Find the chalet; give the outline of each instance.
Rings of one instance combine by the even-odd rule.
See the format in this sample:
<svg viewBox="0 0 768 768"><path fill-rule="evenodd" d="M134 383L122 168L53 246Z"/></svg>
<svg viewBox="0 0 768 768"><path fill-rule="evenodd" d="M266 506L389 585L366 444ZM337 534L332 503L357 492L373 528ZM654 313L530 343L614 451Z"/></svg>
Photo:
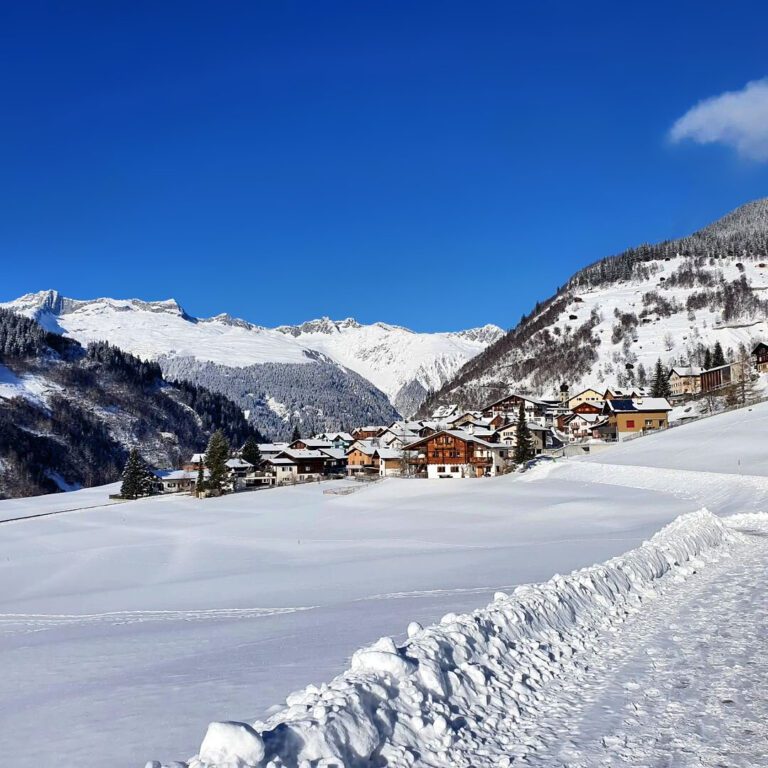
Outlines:
<svg viewBox="0 0 768 768"><path fill-rule="evenodd" d="M272 476L273 480L273 484L278 485L297 482L297 463L289 457L273 456L264 459L263 464L266 472Z"/></svg>
<svg viewBox="0 0 768 768"><path fill-rule="evenodd" d="M346 470L349 477L361 474L368 474L378 471L379 460L376 456L376 451L380 446L375 445L369 440L358 440L346 451L347 465Z"/></svg>
<svg viewBox="0 0 768 768"><path fill-rule="evenodd" d="M493 476L499 474L506 464L507 449L503 445L489 442L459 430L445 430L436 433L408 446L409 462L419 475L424 473L431 479Z"/></svg>
<svg viewBox="0 0 768 768"><path fill-rule="evenodd" d="M385 426L368 425L366 426L360 427L352 431L351 436L356 440L365 440L377 437L379 433L385 429Z"/></svg>
<svg viewBox="0 0 768 768"><path fill-rule="evenodd" d="M592 436L593 429L602 419L600 412L572 412L565 420L563 424L562 431L566 433L571 441L578 441L588 439Z"/></svg>
<svg viewBox="0 0 768 768"><path fill-rule="evenodd" d="M324 470L326 474L344 474L347 466L347 458L345 448L332 448L322 448L318 449L320 453L324 455L325 459L325 466Z"/></svg>
<svg viewBox="0 0 768 768"><path fill-rule="evenodd" d="M602 399L598 402L586 401L578 404L570 409L570 413L579 414L598 414L602 412L603 405L604 401Z"/></svg>
<svg viewBox="0 0 768 768"><path fill-rule="evenodd" d="M542 401L528 396L516 394L510 394L482 408L482 416L491 419L500 415L508 421L512 418L516 418L519 412L519 408L522 402L527 421L535 421L543 424L549 404Z"/></svg>
<svg viewBox="0 0 768 768"><path fill-rule="evenodd" d="M154 472L156 478L155 489L161 493L167 493L190 492L194 490L198 476L198 470L161 470ZM208 470L204 470L204 479L208 478L209 474Z"/></svg>
<svg viewBox="0 0 768 768"><path fill-rule="evenodd" d="M225 462L230 476L237 477L244 477L254 469L254 465L240 458L230 458Z"/></svg>
<svg viewBox="0 0 768 768"><path fill-rule="evenodd" d="M668 427L668 415L672 407L665 398L612 398L605 401L603 415L606 420L593 426L593 431L597 431L601 437L620 440L630 434L643 433L651 431L664 429Z"/></svg>
<svg viewBox="0 0 768 768"><path fill-rule="evenodd" d="M296 481L301 482L313 480L319 480L321 476L325 473L326 457L322 452L316 450L288 448L276 455L275 459L289 459L295 467L294 472Z"/></svg>
<svg viewBox="0 0 768 768"><path fill-rule="evenodd" d="M329 441L324 439L310 438L305 439L300 438L288 444L288 448L296 450L319 450L325 448L332 448L333 444Z"/></svg>
<svg viewBox="0 0 768 768"><path fill-rule="evenodd" d="M374 453L374 457L378 462L378 472L381 477L396 476L402 474L403 464L403 451L388 448L377 448Z"/></svg>
<svg viewBox="0 0 768 768"><path fill-rule="evenodd" d="M262 443L258 444L260 455L261 453L262 458L266 458L278 455L280 453L288 447L288 443L281 442L279 443Z"/></svg>
<svg viewBox="0 0 768 768"><path fill-rule="evenodd" d="M751 353L753 363L756 370L760 373L768 372L768 345L760 341L753 349Z"/></svg>
<svg viewBox="0 0 768 768"><path fill-rule="evenodd" d="M567 402L568 409L575 412L595 412L593 411L575 411L576 408L583 405L590 405L601 410L604 398L603 393L591 388L588 388L569 398Z"/></svg>
<svg viewBox="0 0 768 768"><path fill-rule="evenodd" d="M459 407L457 404L441 405L437 407L430 417L431 421L447 423L452 417L459 415Z"/></svg>
<svg viewBox="0 0 768 768"><path fill-rule="evenodd" d="M197 471L201 464L205 466L205 453L194 453L190 459L182 464L182 470L190 472Z"/></svg>
<svg viewBox="0 0 768 768"><path fill-rule="evenodd" d="M679 398L689 395L699 394L702 390L702 377L703 369L690 366L688 367L672 367L668 374L668 380L672 397Z"/></svg>
<svg viewBox="0 0 768 768"><path fill-rule="evenodd" d="M473 424L477 425L481 424L487 424L489 420L483 420L482 414L477 411L467 411L462 414L447 420L446 423L451 429L459 429L464 427L469 424Z"/></svg>
<svg viewBox="0 0 768 768"><path fill-rule="evenodd" d="M353 437L350 433L341 431L343 432L332 432L324 433L315 436L315 439L324 440L330 443L333 448L341 448L345 449L351 445L354 441Z"/></svg>

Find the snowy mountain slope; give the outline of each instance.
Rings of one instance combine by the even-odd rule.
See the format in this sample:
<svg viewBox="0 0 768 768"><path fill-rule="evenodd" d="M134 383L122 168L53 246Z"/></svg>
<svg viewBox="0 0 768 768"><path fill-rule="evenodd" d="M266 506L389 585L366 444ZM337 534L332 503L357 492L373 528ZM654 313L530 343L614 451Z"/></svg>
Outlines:
<svg viewBox="0 0 768 768"><path fill-rule="evenodd" d="M380 323L361 325L351 318L338 322L325 318L296 326L283 326L276 329L307 347L322 352L371 381L388 396L397 407L399 394L413 382L418 382L425 391L434 390L450 379L463 364L502 336L504 331L494 325L458 332L420 334L403 327Z"/></svg>
<svg viewBox="0 0 768 768"><path fill-rule="evenodd" d="M516 388L551 397L563 381L575 391L587 386L621 386L644 383L651 377L654 364L659 357L665 364L702 365L704 350L719 342L730 360L736 360L757 340L768 339L768 199L749 203L689 237L637 248L597 262L576 273L558 293L540 305L500 340L469 361L458 374L424 405L424 411L438 403L458 401L468 406Z"/></svg>
<svg viewBox="0 0 768 768"><path fill-rule="evenodd" d="M325 318L300 325L269 329L224 315L202 319L190 317L175 301L150 302L101 298L89 302L64 298L55 291L43 291L1 305L35 318L48 329L73 337L84 343L104 339L145 359L181 358L238 368L267 363L288 364L309 364L320 361L339 364L358 374L387 395L392 403L412 410L428 391L440 387L470 358L503 335L503 330L491 325L453 333L417 333L401 327L384 324L362 325L351 319L338 322ZM397 398L404 390L408 396Z"/></svg>
<svg viewBox="0 0 768 768"><path fill-rule="evenodd" d="M144 362L104 343L84 349L78 342L47 332L31 320L3 310L0 314L0 498L32 495L112 482L120 476L129 448L138 447L146 461L159 468L177 466L180 459L204 447L212 431L220 425L238 445L254 432L235 403L190 384L171 384L163 380L158 364Z"/></svg>

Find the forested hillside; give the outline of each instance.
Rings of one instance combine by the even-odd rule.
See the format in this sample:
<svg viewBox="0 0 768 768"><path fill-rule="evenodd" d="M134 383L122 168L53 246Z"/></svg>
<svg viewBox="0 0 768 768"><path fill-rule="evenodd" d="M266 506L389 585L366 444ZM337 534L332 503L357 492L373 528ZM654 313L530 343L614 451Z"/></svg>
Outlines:
<svg viewBox="0 0 768 768"><path fill-rule="evenodd" d="M462 367L456 376L428 398L419 413L429 413L436 405L454 401L468 407L516 389L543 396L552 396L563 381L574 389L589 385L622 386L647 383L655 361L660 358L666 365L680 364L703 365L705 351L719 341L729 360L741 359L755 341L768 338L768 199L751 202L690 236L653 245L646 244L600 260L575 273L551 298L537 305L512 330Z"/></svg>
<svg viewBox="0 0 768 768"><path fill-rule="evenodd" d="M138 447L147 461L156 467L175 467L182 458L204 447L211 432L222 427L234 444L241 444L250 435L260 436L236 404L224 396L189 383L169 384L163 377L159 364L143 361L101 341L85 348L73 340L45 331L34 321L0 308L0 497L29 495L110 482L118 479L130 447Z"/></svg>

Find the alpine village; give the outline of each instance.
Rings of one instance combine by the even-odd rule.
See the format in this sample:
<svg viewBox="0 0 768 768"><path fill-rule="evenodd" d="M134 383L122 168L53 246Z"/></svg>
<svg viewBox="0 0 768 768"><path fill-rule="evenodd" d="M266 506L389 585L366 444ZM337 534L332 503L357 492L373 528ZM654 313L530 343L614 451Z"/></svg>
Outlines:
<svg viewBox="0 0 768 768"><path fill-rule="evenodd" d="M705 353L704 367L678 366L667 368L658 360L650 387L610 388L594 387L575 392L564 382L553 399L543 399L515 392L467 411L454 404L440 406L425 420L398 420L386 425L369 425L303 437L296 426L290 442L259 442L250 436L242 446L231 446L221 429L214 432L204 450L194 454L178 469L150 469L137 449L131 450L124 470L120 498L131 499L154 494L189 494L202 498L243 491L348 477L365 483L392 476L419 479L485 478L527 469L537 463L560 457L595 453L614 444L701 418L684 405L697 400L712 412L717 408L746 404L750 383L768 370L768 344L761 342L752 349L751 358L728 363L719 343Z"/></svg>

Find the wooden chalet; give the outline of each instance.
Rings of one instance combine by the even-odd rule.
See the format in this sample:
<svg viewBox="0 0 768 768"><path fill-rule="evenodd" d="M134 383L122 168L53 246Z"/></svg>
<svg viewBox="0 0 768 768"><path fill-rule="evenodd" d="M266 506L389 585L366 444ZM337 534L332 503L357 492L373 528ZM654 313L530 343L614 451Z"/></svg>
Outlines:
<svg viewBox="0 0 768 768"><path fill-rule="evenodd" d="M431 479L493 476L500 473L506 462L507 454L506 446L496 443L492 443L463 431L453 430L442 430L408 446L408 461L418 474L425 474Z"/></svg>
<svg viewBox="0 0 768 768"><path fill-rule="evenodd" d="M754 367L760 373L768 372L768 345L760 341L753 349L751 353Z"/></svg>

